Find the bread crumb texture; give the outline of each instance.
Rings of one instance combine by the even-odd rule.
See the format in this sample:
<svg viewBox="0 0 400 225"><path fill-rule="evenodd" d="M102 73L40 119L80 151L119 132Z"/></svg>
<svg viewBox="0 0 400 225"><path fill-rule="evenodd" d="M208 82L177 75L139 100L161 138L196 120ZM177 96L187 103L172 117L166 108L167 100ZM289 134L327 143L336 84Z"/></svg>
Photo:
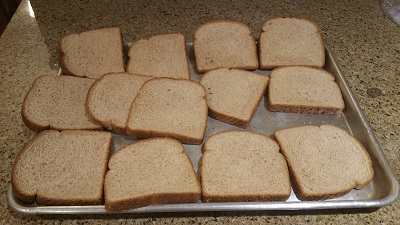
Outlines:
<svg viewBox="0 0 400 225"><path fill-rule="evenodd" d="M129 57L127 68L127 72L157 77L169 77L174 78L189 79L189 69L185 38L182 34L178 33L173 34L168 34L156 35L146 39L141 39L133 43L128 53Z"/></svg>
<svg viewBox="0 0 400 225"><path fill-rule="evenodd" d="M279 146L275 141L264 135L247 131L225 131L216 134L208 138L203 146L203 155L201 159L200 170L202 190L202 202L257 201L285 201L290 195L291 189L287 165L284 158L279 152Z"/></svg>
<svg viewBox="0 0 400 225"><path fill-rule="evenodd" d="M148 80L154 78L149 76L145 76L128 73L110 73L103 76L96 80L90 88L87 96L86 105L87 110L91 117L108 129L120 134L126 134L126 125L131 105L143 84Z"/></svg>
<svg viewBox="0 0 400 225"><path fill-rule="evenodd" d="M34 82L31 88L25 97L22 107L22 117L27 127L34 131L38 132L47 129L55 129L59 130L74 129L80 129L99 130L103 127L91 118L87 112L85 103L88 90L95 80L91 79L69 76L48 76L50 75L38 77Z"/></svg>
<svg viewBox="0 0 400 225"><path fill-rule="evenodd" d="M293 177L294 184L294 189L298 198L302 200L313 200L330 198L346 194L354 188L361 189L365 187L373 178L374 172L371 159L368 153L359 141L358 141L346 131L337 127L330 125L326 125L316 126L310 125L278 130L274 134L286 159Z"/></svg>
<svg viewBox="0 0 400 225"><path fill-rule="evenodd" d="M36 202L37 204L50 205L77 205L100 204L102 200L103 192L103 183L112 140L111 133L100 131L77 131L72 130L59 132L54 130L47 130L38 134L24 145L17 156L12 168L12 176L11 181L14 193L20 200L30 203Z"/></svg>
<svg viewBox="0 0 400 225"><path fill-rule="evenodd" d="M160 78L155 78L144 83L133 103L130 112L127 124L127 132L129 135L143 137L153 137L158 136L175 138L184 143L191 144L201 144L205 134L206 124L208 116L207 109L206 94L203 86L196 82L184 79Z"/></svg>
<svg viewBox="0 0 400 225"><path fill-rule="evenodd" d="M221 69L212 70L205 73L200 80L206 91L209 110L209 116L221 121L241 127L245 127L249 125L260 102L263 96L269 80L268 76L247 71L242 70L221 68Z"/></svg>
<svg viewBox="0 0 400 225"><path fill-rule="evenodd" d="M66 74L96 79L107 73L116 72L125 72L123 54L122 32L121 32L120 28L114 27L109 28L105 28L87 31L77 34L68 35L62 38L60 42L60 49L61 53L60 58L60 65L62 69Z"/></svg>
<svg viewBox="0 0 400 225"><path fill-rule="evenodd" d="M215 20L203 24L198 27L195 32L193 45L197 71L201 73L214 69L221 68L229 68L248 69L250 70L259 68L258 67L257 46L250 27L246 24L239 21Z"/></svg>
<svg viewBox="0 0 400 225"><path fill-rule="evenodd" d="M282 66L308 66L322 68L325 63L325 50L322 37L316 24L306 19L286 17L278 17L267 20L264 24L259 39L259 55L260 67L264 69L270 69Z"/></svg>
<svg viewBox="0 0 400 225"><path fill-rule="evenodd" d="M133 143L122 148L112 155L109 162L109 171L107 172L105 184L105 208L112 211L137 208L157 204L164 204L196 202L200 199L200 185L190 159L184 151L183 145L179 141L169 138L150 138Z"/></svg>
<svg viewBox="0 0 400 225"><path fill-rule="evenodd" d="M267 103L269 111L297 112L298 113L313 113L340 114L344 108L344 103L340 88L334 80L334 76L325 70L321 69L299 66L293 66L291 67L282 67L272 70L270 76L270 82L268 88L268 94Z"/></svg>

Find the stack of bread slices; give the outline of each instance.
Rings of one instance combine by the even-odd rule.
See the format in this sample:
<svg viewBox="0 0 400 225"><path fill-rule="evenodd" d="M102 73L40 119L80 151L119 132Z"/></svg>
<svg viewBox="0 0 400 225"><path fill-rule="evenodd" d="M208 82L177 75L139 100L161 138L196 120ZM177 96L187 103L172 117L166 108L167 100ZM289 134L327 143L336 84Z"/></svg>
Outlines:
<svg viewBox="0 0 400 225"><path fill-rule="evenodd" d="M119 28L104 28L66 36L60 42L60 65L65 76L41 76L34 81L23 102L22 117L27 127L38 133L23 146L14 163L11 182L15 196L25 202L46 205L79 205L104 204L106 209L112 211L132 209L157 204L211 202L287 201L293 189L300 200L318 200L344 195L354 188L363 189L372 179L374 173L370 156L361 143L346 131L332 125L294 127L275 131L274 138L247 130L264 96L267 110L283 112L340 114L344 107L341 92L332 75L323 69L325 62L325 50L317 25L305 19L280 17L266 20L257 43L249 26L241 21L221 20L206 22L195 29L193 46L196 71L202 76L198 81L191 78L185 37L180 33L158 35L134 41L128 51L128 62L124 64L122 33ZM205 137L209 118L236 126L235 130L227 130ZM185 144L202 146L202 155L197 172L185 151ZM111 153L112 139L111 133L136 137L134 142ZM258 73L256 69L271 70L270 76ZM343 172L337 168L347 168Z"/></svg>

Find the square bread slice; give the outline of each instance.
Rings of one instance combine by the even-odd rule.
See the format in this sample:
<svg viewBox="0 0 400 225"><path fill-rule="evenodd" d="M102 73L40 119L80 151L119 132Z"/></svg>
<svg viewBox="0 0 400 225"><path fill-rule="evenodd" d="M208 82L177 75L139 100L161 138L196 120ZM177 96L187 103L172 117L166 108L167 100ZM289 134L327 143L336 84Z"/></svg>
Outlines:
<svg viewBox="0 0 400 225"><path fill-rule="evenodd" d="M114 27L109 28L105 28L87 31L77 34L71 34L64 37L60 40L60 57L59 64L65 74L96 79L107 73L116 72L125 72L123 54L122 32L121 32L120 28Z"/></svg>
<svg viewBox="0 0 400 225"><path fill-rule="evenodd" d="M31 203L35 202L40 205L86 205L101 204L103 197L103 186L112 140L111 133L103 131L93 131L73 130L63 131L47 130L40 133L27 142L22 148L18 154L12 167L11 182L14 195L23 202Z"/></svg>
<svg viewBox="0 0 400 225"><path fill-rule="evenodd" d="M301 200L319 200L337 197L346 194L354 188L359 189L363 188L373 179L374 171L371 159L368 153L361 143L346 131L337 127L330 125L313 126L312 125L301 126L274 131L274 135L281 148L282 153L287 160L292 179L293 187L297 197Z"/></svg>
<svg viewBox="0 0 400 225"><path fill-rule="evenodd" d="M333 75L322 69L307 67L294 66L292 67L283 67L274 69L270 74L270 80L268 88L268 94L267 103L269 111L277 111L299 113L313 113L336 114L340 114L343 110L345 106L339 86L335 83Z"/></svg>
<svg viewBox="0 0 400 225"><path fill-rule="evenodd" d="M261 31L259 39L259 58L260 68L265 69L272 69L276 67L287 66L309 66L322 68L325 63L325 50L321 34L318 27L312 22L306 19L285 17L278 17L267 20L264 24Z"/></svg>
<svg viewBox="0 0 400 225"><path fill-rule="evenodd" d="M86 101L86 105L89 115L98 122L108 129L120 134L126 134L126 124L128 119L128 115L133 101L144 82L154 77L126 73L110 73L102 76L93 83L89 90Z"/></svg>
<svg viewBox="0 0 400 225"><path fill-rule="evenodd" d="M47 129L65 130L72 129L80 129L101 130L102 126L91 118L87 112L85 103L88 90L95 80L91 79L71 76L48 76L40 76L34 81L30 89L24 99L21 112L23 120L27 127L34 131L38 132Z"/></svg>
<svg viewBox="0 0 400 225"><path fill-rule="evenodd" d="M184 151L184 147L179 141L169 138L149 138L124 146L111 156L108 165L109 169L106 175L105 182L105 209L111 211L116 211L139 208L151 205L163 204L186 203L193 203L199 201L201 193L200 185L192 164L188 156Z"/></svg>
<svg viewBox="0 0 400 225"><path fill-rule="evenodd" d="M126 128L128 135L146 138L149 137L171 137L177 139L186 144L201 144L204 138L207 120L207 109L206 94L203 86L196 82L185 79L159 78L155 78L144 83L133 103L130 112Z"/></svg>
<svg viewBox="0 0 400 225"><path fill-rule="evenodd" d="M250 27L246 24L240 21L222 20L214 20L200 25L196 30L194 34L194 42L193 46L197 72L203 73L209 70L220 68L233 68L249 70L253 70L258 68L257 46Z"/></svg>
<svg viewBox="0 0 400 225"><path fill-rule="evenodd" d="M128 53L129 57L127 68L127 72L144 75L158 77L167 77L185 79L189 79L189 70L185 39L183 35L179 33L169 34L156 35L149 38L136 41L132 44Z"/></svg>
<svg viewBox="0 0 400 225"><path fill-rule="evenodd" d="M200 84L204 86L207 96L207 102L209 109L209 116L218 120L240 127L247 127L250 123L259 104L265 92L269 78L264 75L242 70L221 68L221 69L212 70L205 73L200 80Z"/></svg>
<svg viewBox="0 0 400 225"><path fill-rule="evenodd" d="M285 160L282 154L280 154L278 144L270 138L264 135L248 131L238 130L232 130L218 133L208 138L203 145L203 154L200 161L199 168L201 178L202 192L202 202L242 202L265 201L284 201L288 199L291 192L291 188L288 168Z"/></svg>

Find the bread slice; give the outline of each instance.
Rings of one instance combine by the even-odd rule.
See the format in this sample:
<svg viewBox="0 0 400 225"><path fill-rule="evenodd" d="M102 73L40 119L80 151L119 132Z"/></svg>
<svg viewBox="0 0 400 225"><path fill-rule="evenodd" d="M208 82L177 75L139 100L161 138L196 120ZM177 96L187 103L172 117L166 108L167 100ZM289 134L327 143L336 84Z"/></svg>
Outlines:
<svg viewBox="0 0 400 225"><path fill-rule="evenodd" d="M198 144L202 143L205 133L207 118L207 109L206 94L203 86L196 82L185 79L159 78L155 78L144 83L133 103L130 112L126 128L128 135L142 137L170 137L175 138L186 144Z"/></svg>
<svg viewBox="0 0 400 225"><path fill-rule="evenodd" d="M275 141L264 135L242 130L232 130L218 133L208 138L203 145L203 154L200 161L200 169L202 192L202 202L224 202L285 201L290 197L291 190L288 167L284 158L279 152L279 146Z"/></svg>
<svg viewBox="0 0 400 225"><path fill-rule="evenodd" d="M107 163L112 142L112 138L110 132L98 131L82 131L72 130L59 132L54 130L47 130L40 133L26 143L19 152L16 158L12 168L11 182L14 194L19 199L25 202L30 203L35 202L40 205L84 205L101 204L103 197L103 183L107 168Z"/></svg>
<svg viewBox="0 0 400 225"><path fill-rule="evenodd" d="M340 114L343 110L345 106L339 86L334 81L334 76L325 70L308 67L302 67L295 66L291 67L283 67L274 69L270 74L270 81L268 89L268 94L267 103L269 111L277 111L301 113L315 113L336 114Z"/></svg>
<svg viewBox="0 0 400 225"><path fill-rule="evenodd" d="M152 138L139 141L125 146L112 155L108 163L109 170L107 173L105 183L105 209L111 211L115 211L138 208L151 205L181 203L188 203L197 202L200 198L201 193L200 186L192 164L188 156L184 151L184 147L179 141L169 138Z"/></svg>
<svg viewBox="0 0 400 225"><path fill-rule="evenodd" d="M120 134L126 134L126 125L131 105L144 82L154 77L138 75L127 73L111 73L103 76L96 80L90 88L86 100L86 104L89 115L98 122L108 129Z"/></svg>
<svg viewBox="0 0 400 225"><path fill-rule="evenodd" d="M196 69L199 73L203 73L209 70L220 68L234 68L250 70L257 69L258 67L257 46L250 27L246 24L240 21L220 20L215 20L203 24L197 28L194 34L194 53L196 64Z"/></svg>
<svg viewBox="0 0 400 225"><path fill-rule="evenodd" d="M316 24L308 20L299 18L278 17L267 20L264 24L261 31L259 39L259 60L260 68L265 69L270 69L283 66L309 66L322 68L325 63L325 50L321 34Z"/></svg>
<svg viewBox="0 0 400 225"><path fill-rule="evenodd" d="M207 96L207 102L209 109L209 116L218 120L241 127L245 127L249 125L260 102L263 96L268 83L269 78L264 75L242 70L221 68L221 69L212 70L205 73L200 80L200 82L206 90Z"/></svg>
<svg viewBox="0 0 400 225"><path fill-rule="evenodd" d="M69 76L41 76L34 81L23 102L22 109L22 117L27 127L34 131L38 132L47 129L65 130L70 129L85 129L98 130L102 129L102 126L93 120L88 114L85 106L86 96L91 85L92 85L95 80L91 79Z"/></svg>
<svg viewBox="0 0 400 225"><path fill-rule="evenodd" d="M139 40L133 43L128 53L129 57L127 68L127 72L157 77L167 77L185 79L189 79L189 72L188 59L186 51L186 44L184 36L178 32L173 34L168 34L156 35L149 38Z"/></svg>
<svg viewBox="0 0 400 225"><path fill-rule="evenodd" d="M114 27L109 28L105 28L88 31L83 32L79 34L71 34L62 38L60 42L60 57L59 64L65 74L96 79L107 73L116 72L125 72L123 54L122 32L121 32L120 28Z"/></svg>
<svg viewBox="0 0 400 225"><path fill-rule="evenodd" d="M293 182L293 187L297 196L301 200L318 200L332 198L346 194L354 188L358 189L362 189L373 179L374 173L371 158L361 143L347 132L337 127L330 125L325 125L317 126L307 125L274 131L274 135L280 146L281 150L287 161Z"/></svg>

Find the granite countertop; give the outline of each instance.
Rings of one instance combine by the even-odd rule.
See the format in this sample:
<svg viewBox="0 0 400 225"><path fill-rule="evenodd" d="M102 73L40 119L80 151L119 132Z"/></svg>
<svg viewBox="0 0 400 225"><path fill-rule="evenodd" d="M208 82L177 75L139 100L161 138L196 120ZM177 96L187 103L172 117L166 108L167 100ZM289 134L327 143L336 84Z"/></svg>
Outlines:
<svg viewBox="0 0 400 225"><path fill-rule="evenodd" d="M387 17L380 8L380 2L375 0L357 1L302 0L294 1L271 0L267 1L236 1L228 0L218 1L208 0L188 2L183 0L167 1L134 1L128 0L118 1L118 5L109 0L82 1L24 0L0 39L0 90L1 160L0 181L1 201L0 208L2 224L77 224L86 223L101 224L118 223L161 223L190 224L204 223L219 224L223 223L236 224L263 223L282 224L395 224L400 222L400 200L375 211L367 210L356 211L343 209L336 212L315 211L275 213L271 212L219 213L148 214L142 215L117 215L107 216L97 215L77 217L73 216L30 216L18 214L8 208L6 197L10 181L10 171L17 152L30 136L31 132L24 124L21 118L20 111L23 98L35 77L46 74L57 74L58 41L64 35L107 26L118 26L123 30L124 41L131 42L139 38L161 33L182 32L188 41L192 41L194 31L199 24L211 19L232 19L241 20L252 27L254 36L258 37L261 26L266 19L276 16L290 16L305 17L317 23L321 30L325 43L336 57L370 124L398 180L400 176L400 81L400 28Z"/></svg>

